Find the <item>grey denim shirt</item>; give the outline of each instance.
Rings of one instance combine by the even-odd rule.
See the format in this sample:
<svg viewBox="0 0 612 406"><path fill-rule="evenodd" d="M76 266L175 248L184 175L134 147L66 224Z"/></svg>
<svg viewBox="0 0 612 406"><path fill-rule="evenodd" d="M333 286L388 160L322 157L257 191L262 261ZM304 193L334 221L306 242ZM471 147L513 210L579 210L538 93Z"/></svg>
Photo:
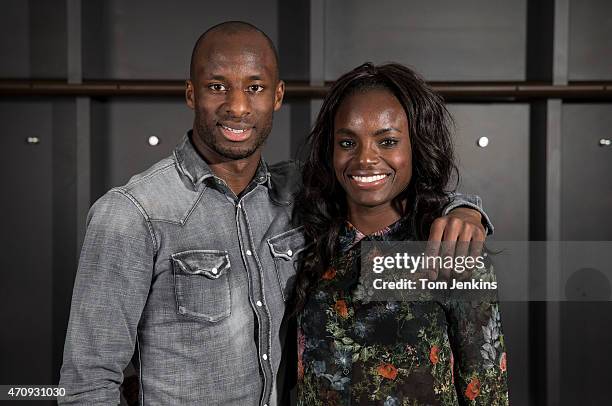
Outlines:
<svg viewBox="0 0 612 406"><path fill-rule="evenodd" d="M299 169L295 163L287 162L269 166L262 160L252 181L240 196L236 197L223 180L215 176L193 147L188 132L171 156L131 179L126 185L110 190L92 206L88 216L87 229L75 282L60 382L68 395L58 400L60 404L118 404L122 372L134 355L140 365L140 404L148 405L279 405L285 372L279 372L283 355L293 359L294 354L283 354L287 327L284 319L286 304L294 285L296 257L306 247L302 229L292 224L293 197L299 186ZM480 209L480 200L475 196L457 195L446 211L461 205ZM296 367L289 362L286 369L293 374ZM492 227L485 216L490 232Z"/></svg>

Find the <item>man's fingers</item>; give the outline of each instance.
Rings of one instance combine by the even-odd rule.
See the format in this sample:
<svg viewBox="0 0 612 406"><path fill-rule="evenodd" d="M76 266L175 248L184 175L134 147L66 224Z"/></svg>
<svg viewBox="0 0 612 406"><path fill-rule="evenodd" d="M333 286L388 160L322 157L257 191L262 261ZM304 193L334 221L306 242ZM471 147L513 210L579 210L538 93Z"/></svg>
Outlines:
<svg viewBox="0 0 612 406"><path fill-rule="evenodd" d="M468 255L469 251L470 242L473 235L473 231L472 227L468 225L464 225L463 229L459 235L457 244L456 245L455 254L458 258L460 256L464 257Z"/></svg>
<svg viewBox="0 0 612 406"><path fill-rule="evenodd" d="M471 243L470 244L470 253L469 255L474 258L476 258L481 255L482 255L484 246L484 241L481 240L473 239Z"/></svg>
<svg viewBox="0 0 612 406"><path fill-rule="evenodd" d="M444 264L447 257L455 258L455 253L456 243L462 228L463 221L452 216L447 223L444 231L442 244L440 254ZM452 269L448 269L443 266L438 275L439 279L448 280L451 276Z"/></svg>
<svg viewBox="0 0 612 406"><path fill-rule="evenodd" d="M440 255L441 242L447 222L447 218L438 218L434 220L430 228L429 240L428 240L425 252L426 257L434 258ZM431 280L436 280L439 276L439 269L434 263L433 266L427 269L428 275Z"/></svg>

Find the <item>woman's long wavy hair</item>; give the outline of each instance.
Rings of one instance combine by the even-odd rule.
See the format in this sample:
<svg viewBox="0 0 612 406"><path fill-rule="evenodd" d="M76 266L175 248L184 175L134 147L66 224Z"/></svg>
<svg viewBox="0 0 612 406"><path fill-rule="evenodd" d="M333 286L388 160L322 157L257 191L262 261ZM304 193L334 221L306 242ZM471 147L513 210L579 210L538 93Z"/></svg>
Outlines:
<svg viewBox="0 0 612 406"><path fill-rule="evenodd" d="M338 235L347 217L347 209L345 192L336 178L333 166L334 130L335 115L343 101L349 95L380 89L388 90L399 100L407 115L412 152L412 177L410 183L394 200L394 206L409 222L413 235L420 240L427 239L430 227L448 201L447 187L454 174L458 175L454 160L451 132L452 120L441 98L412 70L400 64L392 63L376 66L366 63L341 76L333 85L325 98L314 127L307 140L310 150L303 167L303 187L297 197L295 212L296 218L304 224L306 237L312 244L303 256L302 267L297 278L295 296L295 312L302 309L312 288L329 266L338 248Z"/></svg>

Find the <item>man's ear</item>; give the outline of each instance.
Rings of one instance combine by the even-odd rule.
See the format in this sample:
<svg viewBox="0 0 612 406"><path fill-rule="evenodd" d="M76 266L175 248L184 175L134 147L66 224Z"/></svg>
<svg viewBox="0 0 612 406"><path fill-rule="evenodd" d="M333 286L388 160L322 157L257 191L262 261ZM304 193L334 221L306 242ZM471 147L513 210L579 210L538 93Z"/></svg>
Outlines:
<svg viewBox="0 0 612 406"><path fill-rule="evenodd" d="M285 89L285 85L284 81L280 80L279 79L275 92L275 96L274 111L278 111L282 105Z"/></svg>
<svg viewBox="0 0 612 406"><path fill-rule="evenodd" d="M187 106L193 110L195 108L194 91L193 84L191 80L186 80L185 98Z"/></svg>

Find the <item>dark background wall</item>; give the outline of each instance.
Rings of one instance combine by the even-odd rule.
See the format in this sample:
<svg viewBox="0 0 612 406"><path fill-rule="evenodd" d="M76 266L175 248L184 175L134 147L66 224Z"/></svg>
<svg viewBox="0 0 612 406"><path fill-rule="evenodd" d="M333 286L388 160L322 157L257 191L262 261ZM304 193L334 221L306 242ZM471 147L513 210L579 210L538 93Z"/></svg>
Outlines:
<svg viewBox="0 0 612 406"><path fill-rule="evenodd" d="M564 85L573 82L612 81L612 3L605 0L409 0L316 0L293 2L275 0L214 2L204 1L0 0L0 80L58 79L70 83L97 80L182 80L187 77L191 48L202 31L218 22L235 19L252 22L269 34L279 48L282 79L318 86L363 62L397 61L413 67L431 82L519 82ZM179 95L125 96L79 95L12 96L3 92L0 102L0 139L4 193L0 209L5 214L1 237L3 281L0 285L0 384L48 384L57 382L72 287L88 207L110 187L125 183L129 177L169 154L179 138L191 127L192 114ZM495 240L612 240L612 148L599 146L599 140L612 138L611 99L578 101L559 98L515 99L483 99L454 101L448 106L456 121L456 143L461 173L460 191L480 194L496 226ZM605 404L611 395L609 366L612 361L612 308L608 303L503 303L501 307L509 352L510 391L513 404ZM321 100L289 95L275 117L274 127L264 152L271 163L296 156ZM490 139L486 149L476 145L481 136ZM152 135L162 140L156 147L147 142ZM38 137L39 143L26 143L27 137ZM559 270L547 270L545 275L554 277Z"/></svg>

